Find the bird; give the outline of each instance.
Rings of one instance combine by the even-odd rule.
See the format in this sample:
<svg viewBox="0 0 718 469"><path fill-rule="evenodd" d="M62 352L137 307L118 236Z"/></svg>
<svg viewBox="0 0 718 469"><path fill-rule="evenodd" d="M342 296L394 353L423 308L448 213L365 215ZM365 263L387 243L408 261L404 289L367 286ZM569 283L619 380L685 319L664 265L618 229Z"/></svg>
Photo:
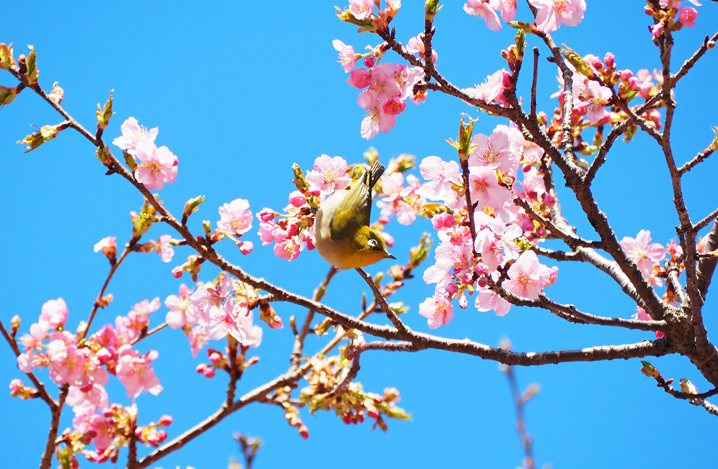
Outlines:
<svg viewBox="0 0 718 469"><path fill-rule="evenodd" d="M375 162L369 171L365 170L351 188L334 192L321 203L315 217L315 246L321 257L340 270L365 267L384 259L396 259L388 253L382 236L370 226L370 220L372 201L372 189L385 170L382 164Z"/></svg>

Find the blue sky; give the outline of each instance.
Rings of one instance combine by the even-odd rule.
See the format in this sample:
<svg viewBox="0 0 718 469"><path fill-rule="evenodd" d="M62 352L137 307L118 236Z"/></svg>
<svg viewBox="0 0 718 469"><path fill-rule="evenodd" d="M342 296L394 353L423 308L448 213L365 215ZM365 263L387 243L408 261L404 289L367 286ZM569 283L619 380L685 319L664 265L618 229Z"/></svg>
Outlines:
<svg viewBox="0 0 718 469"><path fill-rule="evenodd" d="M13 43L17 55L30 43L37 49L41 85L49 90L55 80L65 89L64 107L85 126L94 127L96 106L114 89L115 115L104 136L111 142L125 118L133 115L146 127L159 127L158 145L166 145L180 158L178 180L161 191L162 200L177 215L186 199L204 193L207 201L193 221L196 233L201 219L217 220L217 207L238 197L247 198L255 212L266 206L281 210L292 187L291 163L297 162L306 170L323 153L358 163L369 146L377 147L383 161L403 153L448 159L456 155L444 140L456 137L460 113L478 114L453 98L431 94L426 104L408 106L393 130L368 142L359 135L363 111L356 104L357 91L346 84L331 42L335 37L359 50L379 40L335 19L333 3L303 5L257 2L175 3L127 2L120 5L77 1L56 9L22 13L22 18L5 22L0 42ZM231 455L240 455L231 437L234 430L264 439L255 467L392 467L517 467L522 456L507 384L496 363L435 351L410 354L366 352L358 378L368 391L380 392L389 385L400 389L403 407L414 415L411 422L390 422L388 433L372 432L370 423L348 427L332 414L302 415L312 437L305 441L285 423L280 409L254 405L240 411L156 466L226 467ZM107 272L107 261L91 249L104 236L116 236L122 244L130 234L129 211L140 209L142 197L121 178L105 176L90 144L69 131L26 156L15 142L31 132L30 125L57 124L63 119L28 90L0 112L0 149L6 177L0 192L4 205L2 279L6 293L0 316L6 325L15 313L23 317L23 332L36 320L43 302L62 296L69 306L71 328L86 317ZM639 372L639 360L516 369L522 387L537 381L542 390L528 406L527 418L538 462L560 468L708 466L718 423L703 410L670 398ZM655 241L664 243L674 236L677 223L662 157L654 143L640 134L629 144L617 143L594 186L602 209L610 218L619 239L649 228ZM494 345L507 336L520 351L539 351L633 342L652 338L650 333L568 324L545 312L513 307L506 317L457 308L453 323L435 332ZM161 355L153 366L165 389L161 396L142 395L137 400L144 424L168 413L176 419L169 429L171 439L217 408L224 397L224 376L208 380L196 374L185 336L167 329L139 346L142 352L156 347ZM613 52L619 69L659 68L658 52L651 43L642 3L615 8L616 2L589 2L584 22L576 28L561 28L553 37L582 54ZM505 65L499 51L513 42L513 29L490 33L483 22L463 13L460 2L448 2L436 19L439 70L458 87L472 86ZM679 107L673 141L679 162L689 159L709 143L718 99L709 82L718 70L718 58L712 50L675 89ZM170 276L170 269L190 253L178 248L173 264L162 264L156 255L131 255L109 288L116 301L99 317L100 325L126 313L136 302L177 293L180 282ZM0 395L4 418L0 428L7 467L32 467L38 465L50 416L43 402L12 400L6 391ZM247 236L256 243L255 252L243 258L230 242L223 246L225 255L251 273L308 297L329 268L315 252L305 252L292 264L274 257L270 247L261 248L255 229ZM613 285L586 267L559 265L559 281L546 292L552 298L598 315L630 317L635 307ZM263 345L250 353L262 358L239 385L243 393L285 371L292 338L289 328L274 332L266 328ZM687 202L695 220L703 217L717 206L710 178L718 169L715 159L687 177ZM674 64L683 63L718 22L715 4L705 1L695 27L675 34ZM325 302L346 313L356 313L366 286L355 272L341 272L333 282ZM418 304L434 290L417 277L397 297L412 307L405 320L413 328L426 331L426 320L418 315ZM423 2L406 1L394 24L402 42L423 30ZM651 360L667 378L689 377L702 390L709 389L686 358L668 357ZM398 244L391 250L402 262L429 222L421 221L410 227L389 226ZM555 71L541 59L539 107L552 114ZM20 376L11 349L0 344L0 383ZM583 236L593 237L584 216L563 196L564 210ZM716 327L715 300L709 295L705 310L709 333ZM482 114L476 130L487 134L502 121ZM122 385L110 387L111 399L128 404ZM280 303L275 307L282 318L305 313ZM212 280L217 272L206 267L199 279ZM154 239L168 230L156 225L149 234ZM11 87L15 79L5 73L0 83ZM151 324L160 324L166 311L163 306ZM518 19L527 20L527 7L521 4ZM372 272L388 268L388 262L367 269ZM526 72L520 87L528 98ZM318 349L321 341L313 338L309 348Z"/></svg>

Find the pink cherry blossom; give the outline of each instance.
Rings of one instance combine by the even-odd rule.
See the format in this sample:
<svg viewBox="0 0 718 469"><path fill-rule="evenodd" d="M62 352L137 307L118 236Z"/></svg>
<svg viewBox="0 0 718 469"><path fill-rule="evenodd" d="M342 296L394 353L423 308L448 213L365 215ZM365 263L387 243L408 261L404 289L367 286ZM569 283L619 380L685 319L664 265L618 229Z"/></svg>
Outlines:
<svg viewBox="0 0 718 469"><path fill-rule="evenodd" d="M499 185L496 170L490 167L482 166L484 167L472 167L469 177L469 184L472 201L477 203L477 210L481 210L486 206L493 208L499 208L514 199L510 190L503 186Z"/></svg>
<svg viewBox="0 0 718 469"><path fill-rule="evenodd" d="M691 7L684 7L680 9L679 16L679 23L686 27L691 27L695 26L695 21L697 17L698 13L696 9Z"/></svg>
<svg viewBox="0 0 718 469"><path fill-rule="evenodd" d="M24 373L28 373L32 372L35 368L47 366L48 362L47 356L44 354L37 353L34 351L27 351L27 352L20 354L17 359L17 365L20 370Z"/></svg>
<svg viewBox="0 0 718 469"><path fill-rule="evenodd" d="M396 172L384 176L381 188L382 198L377 204L381 209L381 217L386 220L391 214L396 214L398 222L403 225L410 225L415 221L418 211L425 202L423 198L416 194L416 190L421 186L418 178L412 175L407 175L406 180L409 186L403 186L404 176L402 173Z"/></svg>
<svg viewBox="0 0 718 469"><path fill-rule="evenodd" d="M158 352L153 350L142 355L128 345L124 345L118 351L119 356L116 368L118 378L126 388L128 397L136 398L144 390L154 395L158 395L163 388L155 374L151 364L158 356Z"/></svg>
<svg viewBox="0 0 718 469"><path fill-rule="evenodd" d="M423 197L433 200L454 201L458 198L456 191L453 190L452 185L461 183L461 174L459 165L454 160L447 162L436 156L430 156L423 159L420 165L420 171L423 178L427 180L416 192Z"/></svg>
<svg viewBox="0 0 718 469"><path fill-rule="evenodd" d="M179 295L170 295L165 299L165 304L170 310L166 316L166 321L169 326L174 329L186 326L193 326L198 320L196 307L191 303L190 296L192 289L188 288L185 284L181 284L179 290Z"/></svg>
<svg viewBox="0 0 718 469"><path fill-rule="evenodd" d="M110 325L105 324L98 331L91 336L93 340L103 347L109 348L113 347L117 344L118 338L117 334L114 328Z"/></svg>
<svg viewBox="0 0 718 469"><path fill-rule="evenodd" d="M510 303L492 290L487 288L480 288L475 301L475 306L478 311L485 312L493 310L497 315L502 317L508 313L511 307L511 303Z"/></svg>
<svg viewBox="0 0 718 469"><path fill-rule="evenodd" d="M411 53L418 54L421 58L425 58L424 32L420 34L409 39L406 47L407 51ZM436 50L432 49L432 61L435 62L439 59Z"/></svg>
<svg viewBox="0 0 718 469"><path fill-rule="evenodd" d="M350 0L349 5L349 10L356 19L360 20L364 20L370 18L372 14L374 6L374 0Z"/></svg>
<svg viewBox="0 0 718 469"><path fill-rule="evenodd" d="M396 116L393 114L387 114L384 109L384 103L376 92L371 90L366 90L359 94L357 102L359 106L368 112L362 121L361 126L361 136L366 139L370 139L377 135L379 132L386 133L390 131L396 123Z"/></svg>
<svg viewBox="0 0 718 469"><path fill-rule="evenodd" d="M207 311L213 307L218 307L227 300L232 291L232 282L230 277L224 274L219 281L205 283L198 286L198 288L190 297L191 302L197 309L197 313L200 319L204 319L205 323L207 319Z"/></svg>
<svg viewBox="0 0 718 469"><path fill-rule="evenodd" d="M144 331L148 328L149 322L149 314L158 310L161 304L158 296L151 301L146 299L141 302L134 305L133 309L129 312L127 316L120 316L115 319L115 326L118 336L122 338L121 343L128 343L135 339Z"/></svg>
<svg viewBox="0 0 718 469"><path fill-rule="evenodd" d="M344 44L341 40L335 39L332 43L334 47L339 53L339 62L342 66L343 70L348 73L354 70L356 61L356 55L352 46Z"/></svg>
<svg viewBox="0 0 718 469"><path fill-rule="evenodd" d="M82 413L91 413L98 409L101 410L109 406L108 394L104 386L96 383L91 387L84 391L76 386L70 386L68 392L66 403L72 408L76 415Z"/></svg>
<svg viewBox="0 0 718 469"><path fill-rule="evenodd" d="M521 236L522 232L521 228L513 223L507 225L500 221L490 217L482 212L477 212L476 217L476 222L478 231L475 243L475 248L482 258L482 263L486 266L489 271L493 271L506 260L516 259L518 256L519 248L514 241Z"/></svg>
<svg viewBox="0 0 718 469"><path fill-rule="evenodd" d="M197 354L204 346L209 340L207 336L205 326L198 325L193 327L188 336L190 344L192 356L196 358Z"/></svg>
<svg viewBox="0 0 718 469"><path fill-rule="evenodd" d="M139 125L137 120L133 117L128 117L121 126L122 136L114 139L112 143L124 151L126 151L131 154L135 154L135 149L136 145L143 142L154 143L155 140L158 133L158 127L149 130Z"/></svg>
<svg viewBox="0 0 718 469"><path fill-rule="evenodd" d="M477 134L472 137L471 142L475 147L469 157L469 166L486 167L494 168L515 177L519 163L519 154L517 146L513 144L510 133L507 131L508 127L504 126L501 128L497 127L491 135Z"/></svg>
<svg viewBox="0 0 718 469"><path fill-rule="evenodd" d="M277 238L275 238L275 245L273 250L276 257L282 257L288 261L293 261L298 257L303 247L302 240L296 236L288 236L284 234Z"/></svg>
<svg viewBox="0 0 718 469"><path fill-rule="evenodd" d="M298 208L302 207L307 201L305 195L298 191L294 191L290 193L289 198L289 202L293 207Z"/></svg>
<svg viewBox="0 0 718 469"><path fill-rule="evenodd" d="M672 261L676 261L679 257L683 255L683 250L681 246L677 243L675 239L671 239L666 246L666 253L670 255Z"/></svg>
<svg viewBox="0 0 718 469"><path fill-rule="evenodd" d="M176 156L165 146L157 148L152 142L143 141L136 144L134 156L139 160L139 164L135 172L135 178L148 189L162 189L165 183L171 183L176 181L178 160Z"/></svg>
<svg viewBox="0 0 718 469"><path fill-rule="evenodd" d="M56 384L71 384L83 388L90 389L95 381L103 387L107 382L107 375L99 360L88 347L77 347L75 343L75 337L67 331L51 333L51 340L47 347L47 358L50 371L50 377Z"/></svg>
<svg viewBox="0 0 718 469"><path fill-rule="evenodd" d="M495 10L499 9L500 6L497 0L468 0L463 7L464 11L468 14L483 18L488 28L492 31L498 31L502 28L498 15Z"/></svg>
<svg viewBox="0 0 718 469"><path fill-rule="evenodd" d="M453 316L453 305L444 294L438 293L432 297L428 298L419 305L419 314L427 318L429 328L435 329L442 325L448 324L451 320Z"/></svg>
<svg viewBox="0 0 718 469"><path fill-rule="evenodd" d="M48 366L50 373L50 377L56 384L74 384L81 381L83 385L86 384L83 379L84 372L83 368L86 355L85 353L80 353L74 342L74 338L62 336L50 341L47 347Z"/></svg>
<svg viewBox="0 0 718 469"><path fill-rule="evenodd" d="M319 191L324 195L330 194L335 191L343 189L349 186L351 178L348 174L348 168L346 160L339 156L334 157L324 154L315 159L313 169L307 172L306 179L310 186L310 189L314 189Z"/></svg>
<svg viewBox="0 0 718 469"><path fill-rule="evenodd" d="M651 240L650 231L645 230L641 230L635 239L630 237L625 237L619 242L627 256L637 265L643 276L647 279L653 277L653 264L659 262L665 258L665 248L659 243L650 243Z"/></svg>
<svg viewBox="0 0 718 469"><path fill-rule="evenodd" d="M551 269L541 264L540 263L536 254L532 251L526 251L521 254L516 262L512 264L508 271L508 280L504 281L502 285L506 290L519 297L534 300L538 298L543 289L549 281L551 277Z"/></svg>
<svg viewBox="0 0 718 469"><path fill-rule="evenodd" d="M153 247L153 249L160 257L162 261L166 263L171 261L174 254L174 250L170 243L172 239L171 235L166 234L161 236L155 241L150 241L150 243Z"/></svg>
<svg viewBox="0 0 718 469"><path fill-rule="evenodd" d="M252 214L249 208L249 202L244 199L238 198L228 204L226 203L219 208L220 219L217 223L218 230L222 233L235 236L241 236L252 228Z"/></svg>
<svg viewBox="0 0 718 469"><path fill-rule="evenodd" d="M350 77L347 79L347 83L354 87L359 89L363 89L369 87L373 83L371 74L369 70L362 68L351 70Z"/></svg>
<svg viewBox="0 0 718 469"><path fill-rule="evenodd" d="M585 0L529 0L530 4L539 10L536 16L536 25L539 30L545 33L550 33L558 29L561 24L568 26L576 26L582 21L586 6Z"/></svg>
<svg viewBox="0 0 718 469"><path fill-rule="evenodd" d="M502 69L487 77L485 82L477 85L473 88L468 88L461 90L471 98L482 100L487 103L492 103L500 97L502 96L504 88L504 70Z"/></svg>
<svg viewBox="0 0 718 469"><path fill-rule="evenodd" d="M109 258L114 258L117 252L116 243L116 237L105 237L94 245L94 252L102 252L102 254Z"/></svg>
<svg viewBox="0 0 718 469"><path fill-rule="evenodd" d="M252 311L234 301L227 301L222 307L214 307L210 310L209 317L209 322L207 334L209 339L216 340L222 338L228 334L230 335L243 345L257 347L260 345L262 337L262 328L253 324L253 315Z"/></svg>
<svg viewBox="0 0 718 469"><path fill-rule="evenodd" d="M47 323L50 329L54 329L65 324L68 314L67 305L61 297L56 300L50 300L43 304L40 317L40 322L44 322Z"/></svg>
<svg viewBox="0 0 718 469"><path fill-rule="evenodd" d="M50 330L50 324L44 320L31 325L30 328L29 334L23 334L20 339L20 341L26 351L36 350L40 350L42 342L46 339Z"/></svg>
<svg viewBox="0 0 718 469"><path fill-rule="evenodd" d="M576 109L585 110L586 116L590 123L597 124L607 122L610 118L610 114L606 108L612 97L611 90L594 81L587 78L582 79L574 75L575 77L573 91L574 95L578 97L579 105Z"/></svg>
<svg viewBox="0 0 718 469"><path fill-rule="evenodd" d="M504 21L509 22L513 21L515 17L517 6L517 0L498 0L499 8L501 12L501 16Z"/></svg>

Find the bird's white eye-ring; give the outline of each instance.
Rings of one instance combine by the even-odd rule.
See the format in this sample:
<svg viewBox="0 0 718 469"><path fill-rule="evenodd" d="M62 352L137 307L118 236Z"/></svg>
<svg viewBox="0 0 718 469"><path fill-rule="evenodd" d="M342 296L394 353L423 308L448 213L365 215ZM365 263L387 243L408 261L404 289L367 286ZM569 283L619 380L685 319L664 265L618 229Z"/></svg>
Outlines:
<svg viewBox="0 0 718 469"><path fill-rule="evenodd" d="M374 239L369 239L367 242L368 246L373 249L377 247L377 241Z"/></svg>

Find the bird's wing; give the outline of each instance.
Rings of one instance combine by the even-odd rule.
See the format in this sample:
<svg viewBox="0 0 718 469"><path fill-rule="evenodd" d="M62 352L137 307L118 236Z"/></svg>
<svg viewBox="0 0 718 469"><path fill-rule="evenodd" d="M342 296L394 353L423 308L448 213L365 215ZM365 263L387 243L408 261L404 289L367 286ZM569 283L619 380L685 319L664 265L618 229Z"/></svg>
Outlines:
<svg viewBox="0 0 718 469"><path fill-rule="evenodd" d="M332 233L353 233L361 227L370 225L370 220L372 201L372 189L385 169L383 165L377 162L373 166L370 171L364 173L356 183L349 189L347 194L337 208L332 219ZM349 225L354 229L347 229Z"/></svg>

